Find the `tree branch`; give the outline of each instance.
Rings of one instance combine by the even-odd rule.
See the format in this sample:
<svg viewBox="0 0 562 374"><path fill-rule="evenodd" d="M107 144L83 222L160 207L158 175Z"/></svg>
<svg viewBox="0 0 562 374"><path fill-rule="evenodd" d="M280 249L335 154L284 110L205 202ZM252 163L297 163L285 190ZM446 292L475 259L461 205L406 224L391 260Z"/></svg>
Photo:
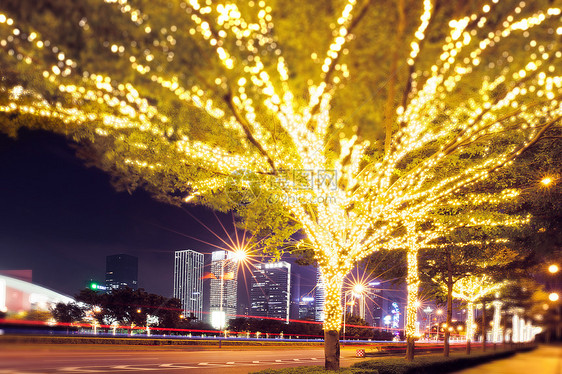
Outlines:
<svg viewBox="0 0 562 374"><path fill-rule="evenodd" d="M230 91L224 96L224 100L227 104L236 119L242 127L248 140L256 147L261 154L265 157L272 168L273 175L277 173L274 161L263 147L252 134L250 129L250 125L238 110L236 106L233 101L233 97Z"/></svg>
<svg viewBox="0 0 562 374"><path fill-rule="evenodd" d="M361 9L356 17L354 17L350 25L347 29L347 35L351 34L352 32L357 26L367 13L367 10L373 0L366 0ZM332 75L339 60L341 56L341 53L338 53L336 58L332 60L332 62L324 78L323 83L325 83L327 87L327 91L330 88L331 84L329 83ZM307 127L310 122L319 109L321 102L318 102L312 109L310 119L306 125Z"/></svg>
<svg viewBox="0 0 562 374"><path fill-rule="evenodd" d="M387 88L387 99L385 105L384 115L385 135L385 141L384 146L385 154L389 154L392 138L394 115L394 104L396 92L397 73L398 67L399 52L403 47L403 40L406 21L405 16L405 0L398 0L398 15L399 21L397 27L397 32L394 45L393 52L389 74L390 76Z"/></svg>

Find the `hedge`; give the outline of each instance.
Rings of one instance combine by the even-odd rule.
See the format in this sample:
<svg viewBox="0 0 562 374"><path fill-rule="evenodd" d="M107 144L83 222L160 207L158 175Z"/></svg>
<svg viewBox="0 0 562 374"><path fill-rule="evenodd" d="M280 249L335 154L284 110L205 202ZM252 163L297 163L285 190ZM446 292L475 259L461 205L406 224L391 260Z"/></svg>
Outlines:
<svg viewBox="0 0 562 374"><path fill-rule="evenodd" d="M513 350L484 353L475 353L471 355L455 354L447 358L439 355L425 356L418 356L412 361L407 361L401 357L382 358L375 360L368 360L359 362L354 364L349 368L343 368L337 373L348 374L438 374L449 373L486 363L497 359L508 358L519 352L525 352L534 349L534 346ZM326 370L322 367L318 366L302 366L300 367L281 369L269 369L257 372L254 374L326 374Z"/></svg>

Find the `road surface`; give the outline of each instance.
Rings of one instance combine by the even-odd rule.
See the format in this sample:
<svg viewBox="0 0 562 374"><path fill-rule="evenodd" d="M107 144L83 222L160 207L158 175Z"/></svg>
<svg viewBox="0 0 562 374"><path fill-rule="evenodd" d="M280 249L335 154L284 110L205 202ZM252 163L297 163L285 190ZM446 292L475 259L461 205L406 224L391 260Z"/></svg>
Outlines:
<svg viewBox="0 0 562 374"><path fill-rule="evenodd" d="M530 352L519 353L509 358L495 361L472 368L460 371L454 374L562 374L562 346L542 346Z"/></svg>
<svg viewBox="0 0 562 374"><path fill-rule="evenodd" d="M270 368L278 368L308 365L323 365L324 350L318 347L308 348L245 347L237 348L203 348L179 346L171 347L140 346L70 345L24 344L20 345L0 345L0 374L63 373L127 373L148 372L159 373L244 374ZM357 361L354 349L342 349L341 366L348 366Z"/></svg>

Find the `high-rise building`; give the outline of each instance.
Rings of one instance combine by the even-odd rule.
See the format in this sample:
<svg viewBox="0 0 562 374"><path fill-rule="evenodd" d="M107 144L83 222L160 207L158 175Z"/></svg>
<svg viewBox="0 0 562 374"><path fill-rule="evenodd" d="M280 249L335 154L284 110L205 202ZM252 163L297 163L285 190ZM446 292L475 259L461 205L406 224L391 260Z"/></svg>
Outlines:
<svg viewBox="0 0 562 374"><path fill-rule="evenodd" d="M224 329L228 320L235 318L237 307L237 267L236 258L233 252L221 251L212 252L211 259L211 272L212 276L210 280L210 304L211 322L212 326L218 329Z"/></svg>
<svg viewBox="0 0 562 374"><path fill-rule="evenodd" d="M203 280L204 254L191 250L181 250L175 252L174 271L174 286L173 293L174 297L180 299L185 316L189 316L191 313L201 322L203 315Z"/></svg>
<svg viewBox="0 0 562 374"><path fill-rule="evenodd" d="M325 316L324 313L325 294L324 285L321 274L320 269L317 269L317 282L315 290L314 302L315 308L315 320L320 322L324 321Z"/></svg>
<svg viewBox="0 0 562 374"><path fill-rule="evenodd" d="M252 281L250 294L251 300L251 308L250 315L255 316L277 318L285 320L288 324L289 319L291 300L291 264L284 261L269 263L257 265L252 272Z"/></svg>
<svg viewBox="0 0 562 374"><path fill-rule="evenodd" d="M302 297L299 303L299 314L298 319L303 320L314 321L315 319L315 312L314 297L307 296L303 296L305 297Z"/></svg>
<svg viewBox="0 0 562 374"><path fill-rule="evenodd" d="M291 277L291 302L289 315L290 319L299 319L299 313L301 293L300 288L301 280L301 276L293 270Z"/></svg>
<svg viewBox="0 0 562 374"><path fill-rule="evenodd" d="M136 290L138 286L138 259L137 257L125 254L118 254L114 255L106 256L106 286L108 293L112 290L121 289L127 287Z"/></svg>
<svg viewBox="0 0 562 374"><path fill-rule="evenodd" d="M384 325L383 318L384 316L382 307L383 301L383 291L381 288L381 282L377 281L374 281L368 284L368 292L367 290L369 296L366 301L367 307L367 311L365 318L366 322L374 326L381 327L385 326Z"/></svg>

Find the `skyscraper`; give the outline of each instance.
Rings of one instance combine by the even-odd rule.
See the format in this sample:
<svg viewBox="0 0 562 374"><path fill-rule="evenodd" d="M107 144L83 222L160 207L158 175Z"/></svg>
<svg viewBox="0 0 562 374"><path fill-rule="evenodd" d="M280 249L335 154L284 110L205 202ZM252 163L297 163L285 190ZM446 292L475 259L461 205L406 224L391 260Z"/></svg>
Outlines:
<svg viewBox="0 0 562 374"><path fill-rule="evenodd" d="M203 280L204 254L191 250L175 251L174 274L174 286L173 293L174 297L180 299L182 304L182 308L187 317L192 313L200 322L203 316Z"/></svg>
<svg viewBox="0 0 562 374"><path fill-rule="evenodd" d="M287 262L281 261L279 262L262 264L258 265L252 272L253 274L250 294L251 300L251 308L250 315L254 316L278 318L285 320L288 324L290 311L291 297L290 293L291 287L291 264Z"/></svg>
<svg viewBox="0 0 562 374"><path fill-rule="evenodd" d="M118 254L114 255L106 256L106 286L108 291L119 289L127 287L136 290L138 286L138 259L137 257L125 254Z"/></svg>
<svg viewBox="0 0 562 374"><path fill-rule="evenodd" d="M325 316L324 315L324 305L325 301L324 286L320 270L319 268L317 271L317 282L315 292L314 302L315 308L315 320L320 322L324 321Z"/></svg>
<svg viewBox="0 0 562 374"><path fill-rule="evenodd" d="M307 296L303 296L305 297L302 297L299 303L299 314L298 319L303 320L315 321L315 312L314 297Z"/></svg>
<svg viewBox="0 0 562 374"><path fill-rule="evenodd" d="M211 272L212 276L210 282L210 302L211 322L212 326L218 329L223 329L229 319L235 318L237 307L237 267L236 258L233 252L221 251L212 252L211 265Z"/></svg>

